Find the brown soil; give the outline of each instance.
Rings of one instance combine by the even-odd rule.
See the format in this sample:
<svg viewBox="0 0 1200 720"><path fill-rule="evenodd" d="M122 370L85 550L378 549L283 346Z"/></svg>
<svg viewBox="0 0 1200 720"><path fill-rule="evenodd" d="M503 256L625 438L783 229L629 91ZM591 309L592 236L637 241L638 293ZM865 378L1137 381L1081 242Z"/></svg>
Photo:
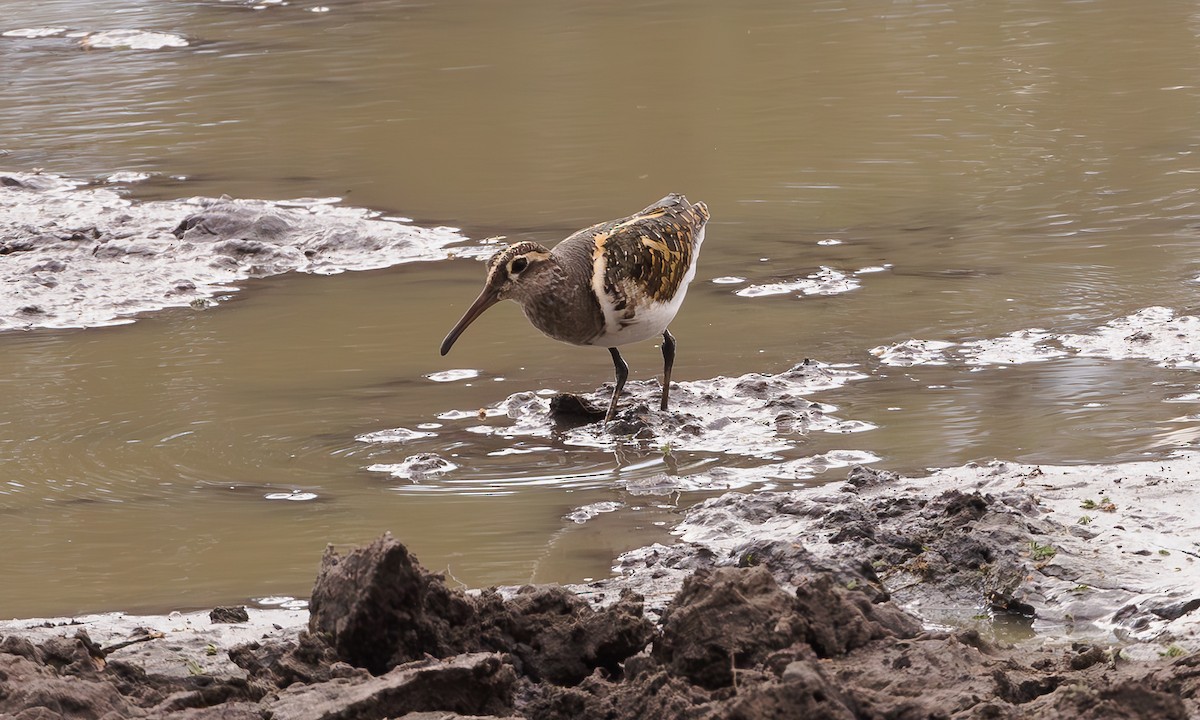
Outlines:
<svg viewBox="0 0 1200 720"><path fill-rule="evenodd" d="M1066 647L1002 647L986 642L976 632L928 632L870 582L851 590L827 571L813 570L785 591L766 566L704 568L688 577L657 625L644 616L641 597L626 590L614 604L598 609L558 586L525 587L505 596L493 589L474 594L447 587L441 576L427 572L399 542L387 536L344 555L326 552L313 594L309 627L297 640L250 643L228 651L245 677L167 677L119 660L120 648L100 648L81 632L36 644L14 634L0 640L0 717L39 720L59 718L437 718L480 716L575 720L641 718L1132 718L1185 720L1200 710L1200 657L1194 655L1145 663L1128 662L1108 648L1083 644Z"/></svg>

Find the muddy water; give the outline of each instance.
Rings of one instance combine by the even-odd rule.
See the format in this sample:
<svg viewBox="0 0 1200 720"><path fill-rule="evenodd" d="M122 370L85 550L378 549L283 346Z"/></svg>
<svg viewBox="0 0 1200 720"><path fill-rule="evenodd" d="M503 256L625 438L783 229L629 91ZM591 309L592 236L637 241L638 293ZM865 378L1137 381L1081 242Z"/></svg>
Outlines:
<svg viewBox="0 0 1200 720"><path fill-rule="evenodd" d="M1191 3L1161 2L1152 14L1130 2L1026 3L654 3L288 2L8 2L0 13L0 31L61 27L43 38L0 36L0 167L100 179L121 171L150 174L128 188L132 198L328 196L467 233L552 242L582 225L631 212L673 189L708 202L714 214L699 272L675 331L679 381L784 370L804 358L852 365L868 377L813 397L874 430L810 435L784 459L837 450L866 451L897 471L997 457L1030 462L1108 462L1164 452L1195 441L1200 425L1186 399L1200 381L1194 371L1145 360L1068 355L1037 362L1017 351L1005 362L889 365L869 351L911 339L962 343L1034 328L1080 334L1154 304L1190 314L1196 305L1200 90L1200 17ZM324 544L360 542L391 529L428 564L469 585L604 576L615 552L664 538L680 507L721 489L707 480L714 468L755 466L771 459L741 453L637 451L483 432L462 418L513 393L543 389L591 390L612 374L606 352L560 346L533 333L513 305L494 309L443 359L436 346L476 292L483 270L464 258L333 277L287 276L251 282L209 311L169 310L120 327L0 335L0 574L0 616L111 609L150 610L305 594ZM167 33L187 47L80 49L77 35L121 28ZM458 468L417 478L387 471L422 453L435 453ZM626 351L635 378L650 378L661 362L651 344ZM355 439L398 428L431 434L399 443ZM630 488L663 475L671 491L645 495ZM429 376L453 368L478 372L461 380Z"/></svg>

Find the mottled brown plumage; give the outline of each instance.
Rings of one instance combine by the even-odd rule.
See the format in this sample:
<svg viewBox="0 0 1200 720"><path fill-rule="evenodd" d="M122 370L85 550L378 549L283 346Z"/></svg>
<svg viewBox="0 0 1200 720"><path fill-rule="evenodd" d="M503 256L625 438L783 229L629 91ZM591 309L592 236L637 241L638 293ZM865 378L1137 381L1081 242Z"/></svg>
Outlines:
<svg viewBox="0 0 1200 720"><path fill-rule="evenodd" d="M608 347L616 368L617 384L605 421L612 419L628 370L616 346L663 336L664 376L661 409L667 409L675 342L667 327L681 305L694 272L709 213L705 203L690 204L683 195L672 194L632 216L594 225L573 234L550 250L537 243L525 241L511 245L490 257L484 290L444 340L440 350L444 356L467 326L498 301L509 298L519 303L530 322L544 334L567 343Z"/></svg>

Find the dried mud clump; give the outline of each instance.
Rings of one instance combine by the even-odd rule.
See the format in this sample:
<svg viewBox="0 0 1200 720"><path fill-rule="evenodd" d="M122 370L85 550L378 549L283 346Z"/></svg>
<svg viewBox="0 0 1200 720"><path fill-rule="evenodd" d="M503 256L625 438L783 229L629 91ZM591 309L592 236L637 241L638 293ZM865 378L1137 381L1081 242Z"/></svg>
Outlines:
<svg viewBox="0 0 1200 720"><path fill-rule="evenodd" d="M378 675L400 664L427 656L445 657L474 649L468 646L476 635L469 626L475 617L474 604L463 593L450 590L440 578L425 571L403 545L386 535L364 548L340 557L332 548L326 550L310 603L309 632L325 639L340 659Z"/></svg>
<svg viewBox="0 0 1200 720"><path fill-rule="evenodd" d="M653 636L653 626L643 617L640 597L627 592L616 604L597 611L573 593L558 586L523 587L507 602L492 590L475 597L445 585L443 576L425 571L403 545L388 535L343 557L327 549L311 600L310 633L325 640L341 660L379 675L400 664L429 656L443 658L466 652L508 652L519 671L534 679L566 684L577 683L598 667L617 672L623 660L644 648Z"/></svg>
<svg viewBox="0 0 1200 720"><path fill-rule="evenodd" d="M877 612L865 595L834 586L829 575L814 576L794 593L785 592L766 568L760 566L747 569L725 568L697 572L687 580L664 619L662 634L654 646L654 657L673 673L707 689L730 687L738 670L764 667L769 659L784 657L799 645L805 654L825 658L841 656L876 639L895 635L910 637L920 632L920 626L913 618L885 605L885 612Z"/></svg>

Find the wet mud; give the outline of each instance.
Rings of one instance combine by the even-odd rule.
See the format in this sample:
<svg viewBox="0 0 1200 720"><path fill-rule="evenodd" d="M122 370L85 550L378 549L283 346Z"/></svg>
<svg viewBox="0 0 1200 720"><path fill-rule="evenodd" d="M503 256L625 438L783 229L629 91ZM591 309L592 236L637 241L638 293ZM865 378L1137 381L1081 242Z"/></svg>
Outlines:
<svg viewBox="0 0 1200 720"><path fill-rule="evenodd" d="M1046 557L1027 556L1026 533L1055 528L1028 524L1043 513L1030 503L966 487L930 497L906 493L902 478L857 467L834 497L804 499L791 493L729 494L698 508L681 529L681 543L626 560L621 578L578 587L534 586L467 591L449 586L388 534L359 549L326 552L316 581L306 626L245 623L262 637L188 644L143 627L123 643L115 626L97 640L84 625L0 630L0 717L24 718L176 717L181 718L406 718L503 717L587 720L594 718L1190 718L1200 711L1200 654L1192 651L1130 652L1154 642L1032 639L1013 644L975 628L932 623L900 588L909 581L949 598L970 587L971 602L1032 620L1061 610L1061 601L1031 591L1029 575L1047 571ZM1143 600L1116 621L1138 626L1141 611L1176 623L1195 615L1199 600ZM825 534L824 544L799 529L737 536L737 523L789 523L801 517ZM214 611L212 619L226 633L241 616L237 608ZM1185 624L1157 628L1156 641L1168 634L1187 645ZM190 655L223 656L206 670ZM133 647L152 654L125 660ZM696 536L702 527L724 544Z"/></svg>
<svg viewBox="0 0 1200 720"><path fill-rule="evenodd" d="M1065 357L1085 357L1118 360L1134 359L1147 361L1165 368L1200 368L1200 317L1184 314L1163 306L1152 306L1112 320L1082 333L1056 333L1040 328L1019 330L1000 337L971 340L958 343L945 341L912 339L891 345L873 348L870 352L886 365L900 366L961 364L969 366L1012 365L1050 360Z"/></svg>
<svg viewBox="0 0 1200 720"><path fill-rule="evenodd" d="M666 467L675 462L674 453L701 453L757 460L757 468L719 467L704 473L666 473L622 480L636 494L662 494L691 489L732 489L762 483L766 478L781 477L793 481L838 468L880 460L868 451L845 448L815 454L805 447L811 434L850 435L875 429L871 423L841 416L836 405L815 400L813 396L868 377L854 368L806 360L780 373L755 373L672 383L669 411L659 410L662 388L659 379L626 383L613 421L602 422L613 393L612 382L587 394L557 393L552 391L520 392L475 410L459 409L443 412L437 418L445 428L430 433L404 427L384 429L356 437L359 442L392 445L405 454L399 462L376 463L367 468L402 480L419 481L458 470L459 465L433 451L425 451L413 442L445 432L462 432L498 438L514 447L531 439L548 439L568 446L663 455Z"/></svg>
<svg viewBox="0 0 1200 720"><path fill-rule="evenodd" d="M466 239L451 227L424 228L375 212L333 204L337 199L306 199L284 202L222 198L194 198L180 201L130 202L109 186L84 187L80 182L56 176L31 173L0 173L0 281L11 290L0 296L0 331L41 328L74 328L120 324L141 313L173 307L203 309L247 279L294 272L325 274L382 268L404 262L443 259L450 255L449 246Z"/></svg>

